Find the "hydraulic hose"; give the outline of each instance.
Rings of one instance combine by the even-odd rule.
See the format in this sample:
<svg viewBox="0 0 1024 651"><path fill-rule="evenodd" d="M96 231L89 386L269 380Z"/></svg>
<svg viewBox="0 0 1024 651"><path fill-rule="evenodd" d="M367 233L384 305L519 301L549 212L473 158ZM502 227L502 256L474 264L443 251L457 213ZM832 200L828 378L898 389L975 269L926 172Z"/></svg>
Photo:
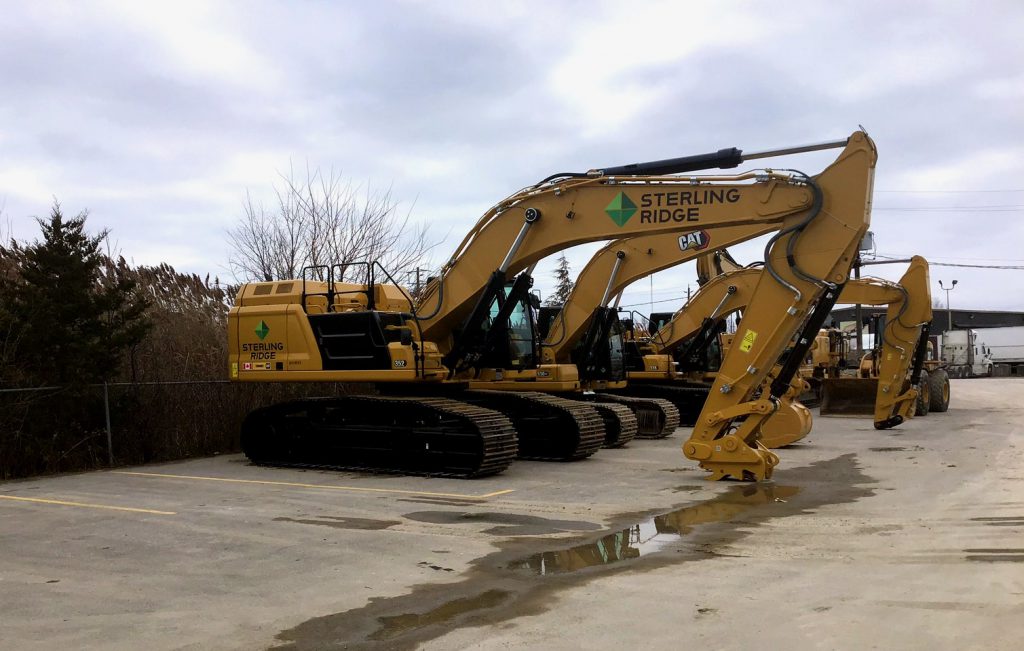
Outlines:
<svg viewBox="0 0 1024 651"><path fill-rule="evenodd" d="M801 183L805 184L811 189L813 196L812 205L806 218L799 223L779 231L766 244L764 256L765 260L765 268L776 281L794 293L794 300L798 301L802 300L802 293L798 288L787 281L776 271L771 262L771 250L774 244L785 235L794 234L787 244L786 256L787 262L796 275L817 285L825 282L821 279L816 279L802 272L798 267L793 256L793 248L800 233L805 229L808 224L820 214L823 204L823 195L820 188L809 176L796 170L782 170L792 172L800 177ZM824 284L834 287L829 282Z"/></svg>

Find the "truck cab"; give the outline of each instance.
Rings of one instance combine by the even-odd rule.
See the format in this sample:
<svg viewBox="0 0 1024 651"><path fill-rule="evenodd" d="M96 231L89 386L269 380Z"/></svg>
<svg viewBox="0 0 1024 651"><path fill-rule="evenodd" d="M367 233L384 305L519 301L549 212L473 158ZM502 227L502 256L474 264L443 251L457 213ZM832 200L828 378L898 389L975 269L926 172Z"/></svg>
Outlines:
<svg viewBox="0 0 1024 651"><path fill-rule="evenodd" d="M993 362L991 358L991 349L981 340L977 331L972 329L963 329L943 332L942 345L942 358L948 366L950 377L975 377L992 376Z"/></svg>

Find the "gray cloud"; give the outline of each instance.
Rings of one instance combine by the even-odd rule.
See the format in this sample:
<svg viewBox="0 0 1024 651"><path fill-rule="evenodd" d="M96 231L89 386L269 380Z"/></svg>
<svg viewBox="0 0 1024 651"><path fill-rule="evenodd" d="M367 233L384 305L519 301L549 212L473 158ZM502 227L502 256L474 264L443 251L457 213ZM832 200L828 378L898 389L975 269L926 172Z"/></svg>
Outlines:
<svg viewBox="0 0 1024 651"><path fill-rule="evenodd" d="M1024 146L1024 45L1024 9L1016 2L906 4L881 2L687 5L680 3L586 3L509 5L397 2L372 4L262 3L151 7L147 4L89 3L6 3L0 30L0 199L18 237L35 237L30 215L45 214L54 195L71 211L89 207L93 228L110 227L124 251L140 262L165 261L196 272L223 272L226 249L223 233L234 221L247 188L260 197L290 164L333 167L361 184L391 185L416 218L431 222L439 236L451 231L438 262L482 211L506 194L551 173L739 146L748 150L842 137L862 122L880 145L874 225L881 253L920 253L936 261L982 263L989 258L1021 265ZM1024 308L1023 272L933 268L933 278L957 277L960 305L979 308ZM655 299L679 296L693 272L678 268L654 278ZM828 154L779 161L814 173L828 163ZM580 269L595 247L570 250L572 268ZM761 245L744 245L736 253L749 261L760 256ZM538 268L539 288L549 288L551 261ZM650 300L646 281L623 302ZM893 191L1016 190L978 193Z"/></svg>

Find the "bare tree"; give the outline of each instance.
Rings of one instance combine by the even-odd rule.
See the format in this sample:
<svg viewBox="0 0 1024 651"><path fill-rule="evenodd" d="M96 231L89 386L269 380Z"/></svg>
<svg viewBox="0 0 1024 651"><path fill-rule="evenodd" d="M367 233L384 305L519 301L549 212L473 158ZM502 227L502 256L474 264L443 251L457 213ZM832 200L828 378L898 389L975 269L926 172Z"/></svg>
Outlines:
<svg viewBox="0 0 1024 651"><path fill-rule="evenodd" d="M236 279L242 281L266 281L300 277L304 267L370 261L377 261L399 280L399 273L422 262L438 243L429 241L427 226L412 222L410 212L401 213L390 188L381 191L354 185L332 170L327 173L307 167L304 177L297 176L293 168L281 176L281 185L274 188L276 205L270 209L247 193L240 220L227 234L232 249L229 259L230 268ZM363 281L365 267L354 265L343 269L339 280ZM322 272L314 271L310 277L324 279Z"/></svg>

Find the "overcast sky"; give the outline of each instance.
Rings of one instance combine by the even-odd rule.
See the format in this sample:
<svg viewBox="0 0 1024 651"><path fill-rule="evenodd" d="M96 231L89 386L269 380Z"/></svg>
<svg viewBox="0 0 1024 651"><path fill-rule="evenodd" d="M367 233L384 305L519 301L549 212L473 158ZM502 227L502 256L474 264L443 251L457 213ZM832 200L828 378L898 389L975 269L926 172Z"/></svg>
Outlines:
<svg viewBox="0 0 1024 651"><path fill-rule="evenodd" d="M55 196L69 213L89 209L91 229L109 228L123 253L138 263L168 262L180 270L226 276L226 231L238 217L245 192L269 197L274 180L291 162L336 169L357 183L387 188L440 238L448 235L434 262L445 258L471 224L495 201L556 171L575 170L738 147L748 151L845 137L862 123L880 147L872 228L883 256L924 255L934 263L1024 265L1024 2L1003 2L591 2L349 2L0 2L0 200L7 229L17 238L35 238L34 216L45 216ZM932 266L932 281L959 279L952 306L985 309L1024 309L1024 271ZM656 310L674 310L694 273L682 268L659 273L652 283ZM646 312L652 286L646 280L633 286L622 301ZM816 174L835 152L790 158L785 163ZM735 248L740 261L760 259L763 243ZM581 269L595 246L569 251L572 269ZM545 294L550 286L551 260L538 268L538 286ZM874 269L896 279L904 266Z"/></svg>

